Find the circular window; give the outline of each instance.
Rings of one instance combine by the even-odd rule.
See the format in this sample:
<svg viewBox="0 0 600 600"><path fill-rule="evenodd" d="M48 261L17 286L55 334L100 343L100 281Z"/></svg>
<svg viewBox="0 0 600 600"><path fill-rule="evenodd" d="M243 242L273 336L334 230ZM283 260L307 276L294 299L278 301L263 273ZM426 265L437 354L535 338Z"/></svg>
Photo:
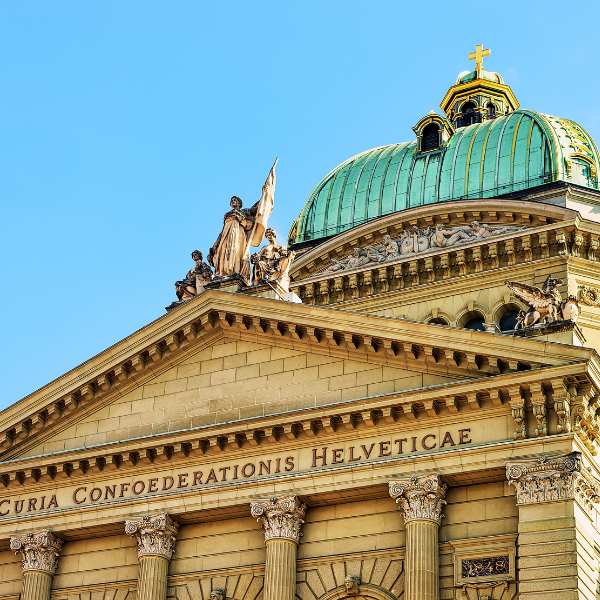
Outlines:
<svg viewBox="0 0 600 600"><path fill-rule="evenodd" d="M475 317L467 321L463 326L464 328L472 330L485 331L484 324L484 319L481 317Z"/></svg>
<svg viewBox="0 0 600 600"><path fill-rule="evenodd" d="M510 331L514 330L517 322L518 311L514 310L511 310L504 313L504 315L500 318L499 322L499 326L501 331Z"/></svg>

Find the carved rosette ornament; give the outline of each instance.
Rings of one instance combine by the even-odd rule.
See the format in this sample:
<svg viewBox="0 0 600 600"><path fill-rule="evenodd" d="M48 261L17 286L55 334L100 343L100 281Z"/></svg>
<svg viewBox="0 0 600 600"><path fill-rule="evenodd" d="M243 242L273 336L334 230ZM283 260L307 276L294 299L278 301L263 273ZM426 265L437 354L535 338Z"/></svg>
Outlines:
<svg viewBox="0 0 600 600"><path fill-rule="evenodd" d="M10 543L10 548L17 554L22 554L22 568L23 572L34 571L41 571L53 577L58 565L58 560L63 543L63 541L57 538L48 530L42 530L38 532L21 535L17 535L11 536Z"/></svg>
<svg viewBox="0 0 600 600"><path fill-rule="evenodd" d="M251 502L251 513L262 525L265 537L265 541L278 538L285 538L293 541L299 543L301 534L301 527L304 522L304 518L306 514L306 505L299 502L296 495L290 494L279 498L275 497L265 500L259 500Z"/></svg>
<svg viewBox="0 0 600 600"><path fill-rule="evenodd" d="M583 303L590 306L596 307L600 307L600 288L595 287L591 286L584 285L579 288L580 294L580 298Z"/></svg>
<svg viewBox="0 0 600 600"><path fill-rule="evenodd" d="M416 476L406 479L393 480L389 482L389 493L402 507L405 523L420 520L434 521L439 527L442 517L442 508L447 502L444 500L448 485L442 483L438 474L430 474L422 476Z"/></svg>
<svg viewBox="0 0 600 600"><path fill-rule="evenodd" d="M173 521L165 512L157 515L148 516L144 516L139 519L126 520L125 527L126 533L132 538L136 539L137 545L138 557L147 556L159 556L170 560L174 552L174 548L179 525L178 523Z"/></svg>
<svg viewBox="0 0 600 600"><path fill-rule="evenodd" d="M506 463L507 478L510 484L515 486L517 493L517 504L520 505L570 499L575 499L585 510L591 510L592 506L600 501L600 482L593 477L588 469L582 467L581 453L573 452L568 454L532 460Z"/></svg>

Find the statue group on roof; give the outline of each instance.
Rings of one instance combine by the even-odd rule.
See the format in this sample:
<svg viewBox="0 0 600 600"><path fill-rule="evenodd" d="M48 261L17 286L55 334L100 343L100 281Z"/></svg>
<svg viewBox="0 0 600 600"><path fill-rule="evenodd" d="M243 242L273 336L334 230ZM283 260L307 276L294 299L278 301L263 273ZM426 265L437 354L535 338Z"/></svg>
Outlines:
<svg viewBox="0 0 600 600"><path fill-rule="evenodd" d="M290 278L289 272L295 253L276 243L276 232L266 226L273 209L276 178L275 173L276 160L262 188L261 199L248 209L244 209L241 198L233 196L230 202L231 210L224 214L222 230L208 253L207 262L203 262L203 254L197 249L191 254L196 266L189 270L184 279L175 283L176 293L178 300L170 305L167 310L174 308L198 295L213 283L225 282L229 279L240 279L246 285L277 284L283 292L289 291ZM250 258L250 247L259 247L265 237L269 243ZM254 270L251 274L251 264Z"/></svg>

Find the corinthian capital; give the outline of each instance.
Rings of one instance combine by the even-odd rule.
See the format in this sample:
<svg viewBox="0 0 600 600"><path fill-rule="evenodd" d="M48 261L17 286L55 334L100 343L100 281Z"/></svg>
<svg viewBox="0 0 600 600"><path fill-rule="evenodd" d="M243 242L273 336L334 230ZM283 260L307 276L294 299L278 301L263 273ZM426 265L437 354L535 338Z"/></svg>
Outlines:
<svg viewBox="0 0 600 600"><path fill-rule="evenodd" d="M22 568L24 572L29 571L41 571L53 576L57 568L59 555L63 544L62 540L58 539L48 530L42 530L38 532L21 535L13 535L10 539L10 548L17 554L22 553Z"/></svg>
<svg viewBox="0 0 600 600"><path fill-rule="evenodd" d="M144 516L138 519L126 520L125 527L125 531L132 538L136 539L137 545L138 557L147 556L161 556L170 560L174 551L176 536L179 527L178 523L173 521L166 512L150 516Z"/></svg>
<svg viewBox="0 0 600 600"><path fill-rule="evenodd" d="M284 538L292 540L298 543L301 535L301 527L304 522L304 518L306 513L306 505L299 502L295 494L291 494L278 498L274 497L269 499L255 501L251 502L251 512L252 516L257 517L257 521L261 523L264 531L265 541L276 538Z"/></svg>
<svg viewBox="0 0 600 600"><path fill-rule="evenodd" d="M442 508L446 502L444 498L448 485L441 483L438 473L421 476L389 481L389 493L402 507L405 523L418 520L426 520L435 522L438 526L441 524Z"/></svg>
<svg viewBox="0 0 600 600"><path fill-rule="evenodd" d="M590 510L593 504L598 503L600 499L600 483L591 474L590 470L582 467L581 453L577 452L552 457L506 463L506 473L509 484L514 485L516 489L517 504L520 505L569 499L574 499L585 509Z"/></svg>

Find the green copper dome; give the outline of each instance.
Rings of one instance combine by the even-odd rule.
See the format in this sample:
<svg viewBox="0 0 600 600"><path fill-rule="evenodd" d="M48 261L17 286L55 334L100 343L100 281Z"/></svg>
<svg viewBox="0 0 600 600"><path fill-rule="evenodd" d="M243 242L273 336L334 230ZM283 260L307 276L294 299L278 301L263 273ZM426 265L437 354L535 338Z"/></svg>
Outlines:
<svg viewBox="0 0 600 600"><path fill-rule="evenodd" d="M594 142L584 129L574 122L545 115L528 110L517 110L506 115L458 129L439 150L417 153L417 141L379 147L348 159L323 178L312 192L290 233L289 242L293 244L312 241L331 236L378 217L419 205L453 200L494 197L560 180L596 189L599 158Z"/></svg>

